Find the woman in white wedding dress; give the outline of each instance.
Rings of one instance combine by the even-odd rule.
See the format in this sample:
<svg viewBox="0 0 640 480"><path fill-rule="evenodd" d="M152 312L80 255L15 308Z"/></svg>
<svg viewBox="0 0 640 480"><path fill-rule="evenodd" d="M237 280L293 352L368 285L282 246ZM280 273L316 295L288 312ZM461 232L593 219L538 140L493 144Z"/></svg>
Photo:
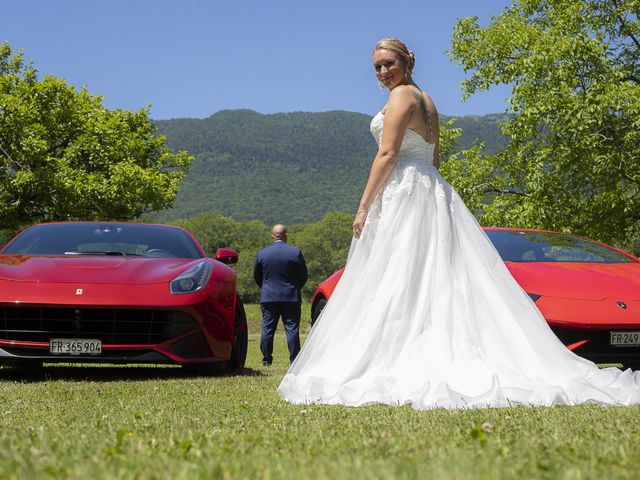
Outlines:
<svg viewBox="0 0 640 480"><path fill-rule="evenodd" d="M378 80L391 91L385 108L372 119L371 130L379 145L353 226L354 237L343 276L301 350L277 390L290 403L319 403L355 406L373 403L396 405L411 404L415 409L492 407L592 403L615 405L640 404L640 373L612 368L602 369L569 351L555 336L527 294L516 283L487 236L452 187L438 174L438 117L430 97L416 86L411 75L416 58L398 39L382 39L375 47L373 60Z"/></svg>

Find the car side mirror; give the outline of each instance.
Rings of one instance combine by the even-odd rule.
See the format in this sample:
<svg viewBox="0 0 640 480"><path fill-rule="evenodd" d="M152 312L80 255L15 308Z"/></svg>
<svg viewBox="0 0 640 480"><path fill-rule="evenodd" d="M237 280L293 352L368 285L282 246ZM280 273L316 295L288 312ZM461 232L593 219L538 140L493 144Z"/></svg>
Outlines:
<svg viewBox="0 0 640 480"><path fill-rule="evenodd" d="M216 252L215 259L223 263L228 264L237 264L239 257L237 252L231 249L223 248L219 248Z"/></svg>

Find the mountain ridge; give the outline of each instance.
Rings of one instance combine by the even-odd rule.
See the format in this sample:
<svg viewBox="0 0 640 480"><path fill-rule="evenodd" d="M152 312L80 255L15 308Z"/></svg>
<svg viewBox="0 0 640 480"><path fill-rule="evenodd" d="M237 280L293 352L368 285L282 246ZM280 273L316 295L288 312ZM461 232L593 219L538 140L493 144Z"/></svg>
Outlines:
<svg viewBox="0 0 640 480"><path fill-rule="evenodd" d="M191 169L182 183L173 208L156 214L161 222L192 217L204 211L212 211L240 220L258 219L266 223L307 223L317 221L330 211L354 211L367 178L371 162L376 152L376 144L369 131L370 115L336 110L325 112L298 112L263 114L250 110L221 110L204 119L176 119L155 121L158 133L166 136L168 146L174 150L186 150L195 156ZM503 148L506 142L498 127L502 114L458 117L455 125L464 129L458 143L461 149L470 147L476 139L486 142L488 153ZM451 117L441 115L441 123L448 121Z"/></svg>

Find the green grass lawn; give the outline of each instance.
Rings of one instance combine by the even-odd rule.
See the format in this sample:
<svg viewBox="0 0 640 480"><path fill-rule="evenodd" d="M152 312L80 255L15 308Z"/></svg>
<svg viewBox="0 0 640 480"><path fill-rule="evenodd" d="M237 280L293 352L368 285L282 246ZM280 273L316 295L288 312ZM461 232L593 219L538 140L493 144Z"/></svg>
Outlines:
<svg viewBox="0 0 640 480"><path fill-rule="evenodd" d="M262 367L259 349L259 308L253 305L247 307L250 327L249 350L246 373L233 377L192 377L173 367L48 366L33 375L4 368L0 370L0 479L85 478L185 479L200 478L331 478L398 478L469 479L474 478L633 479L640 478L640 407L604 408L596 406L494 409L461 411L422 411L378 405L358 408L316 405L294 406L281 401L275 390L288 366L286 344L281 327L277 333L273 367ZM308 305L302 319L308 325Z"/></svg>

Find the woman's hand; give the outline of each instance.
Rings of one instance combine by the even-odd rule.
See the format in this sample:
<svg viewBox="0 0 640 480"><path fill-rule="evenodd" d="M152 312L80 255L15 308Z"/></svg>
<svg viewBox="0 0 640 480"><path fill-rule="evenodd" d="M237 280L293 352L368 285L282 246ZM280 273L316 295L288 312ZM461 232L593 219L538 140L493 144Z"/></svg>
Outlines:
<svg viewBox="0 0 640 480"><path fill-rule="evenodd" d="M352 227L353 231L353 235L357 240L360 236L364 227L367 215L367 209L360 209L356 214Z"/></svg>

